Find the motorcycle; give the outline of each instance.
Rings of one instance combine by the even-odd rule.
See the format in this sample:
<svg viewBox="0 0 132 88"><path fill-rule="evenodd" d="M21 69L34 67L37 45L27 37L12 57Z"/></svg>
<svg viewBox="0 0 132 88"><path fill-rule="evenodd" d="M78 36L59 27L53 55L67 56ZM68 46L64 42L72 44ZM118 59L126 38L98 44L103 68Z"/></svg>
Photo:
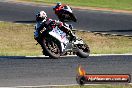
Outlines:
<svg viewBox="0 0 132 88"><path fill-rule="evenodd" d="M72 21L77 22L77 19L75 15L74 15L71 7L67 5L63 6L64 7L60 10L58 12L54 6L53 9L54 10L56 15L58 16L59 20L63 22Z"/></svg>
<svg viewBox="0 0 132 88"><path fill-rule="evenodd" d="M82 39L76 38L76 40L71 42L70 40L70 36L69 36L64 32L61 30L60 30L58 26L54 26L56 27L52 28L52 30L48 30L45 28L44 28L40 31L41 41L41 46L43 50L43 54L52 58L55 58L56 59L60 57L61 56L67 55L69 53L67 52L72 52L72 53L77 55L78 56L82 58L87 58L89 55L90 51L88 45L85 43L84 43ZM70 28L72 28L71 26Z"/></svg>

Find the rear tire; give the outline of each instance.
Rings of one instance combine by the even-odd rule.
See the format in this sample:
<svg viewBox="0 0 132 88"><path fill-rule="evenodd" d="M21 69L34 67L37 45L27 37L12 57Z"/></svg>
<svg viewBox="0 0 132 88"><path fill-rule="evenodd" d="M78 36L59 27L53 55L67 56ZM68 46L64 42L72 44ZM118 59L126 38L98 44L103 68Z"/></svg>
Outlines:
<svg viewBox="0 0 132 88"><path fill-rule="evenodd" d="M84 44L85 45L77 45L77 50L76 55L82 58L87 58L89 56L90 52L88 45Z"/></svg>
<svg viewBox="0 0 132 88"><path fill-rule="evenodd" d="M77 17L72 13L70 13L71 20L75 22L77 22Z"/></svg>

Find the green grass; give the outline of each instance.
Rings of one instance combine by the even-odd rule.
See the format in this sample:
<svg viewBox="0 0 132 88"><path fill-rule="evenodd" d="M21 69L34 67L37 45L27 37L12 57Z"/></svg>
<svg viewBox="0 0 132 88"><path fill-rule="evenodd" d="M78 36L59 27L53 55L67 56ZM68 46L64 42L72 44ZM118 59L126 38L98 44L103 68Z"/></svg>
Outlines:
<svg viewBox="0 0 132 88"><path fill-rule="evenodd" d="M40 45L35 46L37 42L34 39L33 33L34 31L34 26L32 25L17 24L4 22L0 22L0 55L4 56L11 55L15 56L24 55L42 55L41 49ZM105 54L110 53L115 54L128 53L132 53L132 37L114 36L107 35L109 36L101 35L96 35L92 33L80 32L75 33L80 37L82 37L90 47L91 53L94 54L101 54L99 53Z"/></svg>
<svg viewBox="0 0 132 88"><path fill-rule="evenodd" d="M46 3L55 4L57 2L61 2L65 4L69 4L75 6L80 6L91 7L95 7L106 8L117 9L122 10L120 9L125 10L132 10L132 0L18 0L21 1L30 1L37 2Z"/></svg>

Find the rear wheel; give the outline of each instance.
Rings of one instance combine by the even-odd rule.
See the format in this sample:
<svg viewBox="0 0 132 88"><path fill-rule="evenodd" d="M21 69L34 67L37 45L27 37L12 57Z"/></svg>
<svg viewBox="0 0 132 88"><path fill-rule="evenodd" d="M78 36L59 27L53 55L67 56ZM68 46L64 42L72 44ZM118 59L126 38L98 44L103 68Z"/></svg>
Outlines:
<svg viewBox="0 0 132 88"><path fill-rule="evenodd" d="M89 48L87 44L78 44L77 46L77 50L76 55L82 58L87 58L89 56L90 52Z"/></svg>
<svg viewBox="0 0 132 88"><path fill-rule="evenodd" d="M77 22L77 18L74 14L70 13L70 17L72 21Z"/></svg>
<svg viewBox="0 0 132 88"><path fill-rule="evenodd" d="M55 59L59 58L61 54L61 50L60 45L56 40L52 40L44 38L43 37L42 42L43 54L52 58L56 58Z"/></svg>

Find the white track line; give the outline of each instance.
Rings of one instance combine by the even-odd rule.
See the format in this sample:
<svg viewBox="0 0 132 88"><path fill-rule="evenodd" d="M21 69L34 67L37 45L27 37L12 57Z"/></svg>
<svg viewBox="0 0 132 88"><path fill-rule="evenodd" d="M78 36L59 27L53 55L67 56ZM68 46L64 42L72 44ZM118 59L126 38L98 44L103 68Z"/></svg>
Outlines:
<svg viewBox="0 0 132 88"><path fill-rule="evenodd" d="M68 86L77 86L79 84L69 84L65 85L45 85L33 86L14 86L9 88L31 88L44 87L59 87L63 86L61 87Z"/></svg>
<svg viewBox="0 0 132 88"><path fill-rule="evenodd" d="M91 54L88 56L118 56L122 55L126 56L127 55L132 55L131 53L129 54Z"/></svg>
<svg viewBox="0 0 132 88"><path fill-rule="evenodd" d="M118 56L122 55L127 56L128 55L132 55L132 54L91 54L88 56ZM27 57L47 57L49 56L40 55L38 56L24 56ZM60 56L63 57L76 57L76 55L67 55L65 56Z"/></svg>
<svg viewBox="0 0 132 88"><path fill-rule="evenodd" d="M50 87L62 87L75 86L79 86L79 84L67 84L63 85L45 85L31 86L19 86L5 87L0 87L1 88L38 88L36 87L42 88L44 88L47 87L45 88ZM101 85L113 85L108 83L106 84L86 84L83 86L88 85L94 86ZM121 84L125 84L132 85L132 83L118 83Z"/></svg>

